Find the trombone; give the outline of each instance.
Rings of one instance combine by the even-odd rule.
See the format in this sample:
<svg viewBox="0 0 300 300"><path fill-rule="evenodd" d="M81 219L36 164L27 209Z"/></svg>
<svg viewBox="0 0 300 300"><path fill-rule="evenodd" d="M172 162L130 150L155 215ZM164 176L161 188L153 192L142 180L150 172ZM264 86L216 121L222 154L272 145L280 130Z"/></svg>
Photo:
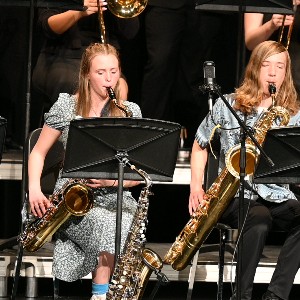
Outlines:
<svg viewBox="0 0 300 300"><path fill-rule="evenodd" d="M286 43L285 48L288 50L290 43L292 32L294 24L294 21L295 17L292 22L292 24L290 24L288 30L286 38ZM283 43L282 39L283 41L284 27L285 27L284 24L286 17L286 15L284 15L282 23L279 34L278 42L282 44L283 44Z"/></svg>
<svg viewBox="0 0 300 300"><path fill-rule="evenodd" d="M107 0L107 6L111 13L120 18L132 18L139 15L146 7L148 0ZM106 35L106 31L104 21L102 9L101 9L99 0L97 0L98 14L98 18L100 27L101 35L101 43L107 43Z"/></svg>
<svg viewBox="0 0 300 300"><path fill-rule="evenodd" d="M297 9L297 5L294 5L293 8L293 15L294 17L292 23L289 25L287 34L286 39L286 44L284 45L283 38L285 26L284 25L286 19L286 15L284 15L282 22L282 24L280 28L278 40L279 43L283 44L287 50L288 50L290 43L292 33L295 20L295 13Z"/></svg>

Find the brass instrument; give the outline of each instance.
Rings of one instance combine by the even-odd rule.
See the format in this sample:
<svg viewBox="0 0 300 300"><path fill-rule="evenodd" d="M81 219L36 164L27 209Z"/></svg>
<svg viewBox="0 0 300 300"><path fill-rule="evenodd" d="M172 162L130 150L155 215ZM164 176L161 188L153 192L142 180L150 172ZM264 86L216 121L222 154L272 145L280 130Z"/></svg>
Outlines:
<svg viewBox="0 0 300 300"><path fill-rule="evenodd" d="M98 19L100 28L101 42L102 44L106 44L107 42L106 34L106 30L104 21L102 9L101 9L99 0L97 0L98 14Z"/></svg>
<svg viewBox="0 0 300 300"><path fill-rule="evenodd" d="M108 9L116 16L122 18L131 18L137 16L144 11L148 2L148 0L109 0L107 1Z"/></svg>
<svg viewBox="0 0 300 300"><path fill-rule="evenodd" d="M129 166L144 178L146 186L141 191L133 221L125 243L123 252L118 257L107 295L107 299L114 300L136 300L141 299L152 271L159 277L165 276L161 271L163 264L162 259L155 252L148 248L145 248L145 241L146 243L145 232L146 228L149 203L149 195L152 194L150 189L152 184L151 180L148 174L142 170L138 169L133 165Z"/></svg>
<svg viewBox="0 0 300 300"><path fill-rule="evenodd" d="M124 113L125 117L131 117L133 116L132 112L128 109L128 107L122 104L120 104L116 98L116 96L113 89L111 87L107 87L107 91L110 99L116 107L117 107Z"/></svg>
<svg viewBox="0 0 300 300"><path fill-rule="evenodd" d="M172 265L173 269L178 270L183 270L188 265L195 254L206 239L236 193L239 185L239 176L236 175L240 152L239 148L234 147L234 149L230 150L226 160L226 166L222 171L206 193L207 201L204 206L199 205L194 214L183 229L167 253L164 258L164 262ZM263 143L267 132L271 127L276 118L280 118L281 126L287 125L289 121L289 113L285 108L277 106L272 106L258 121L255 125L255 138L260 145ZM246 172L254 173L252 169L255 167L255 163L259 154L255 149L250 138L246 138L246 145L252 164Z"/></svg>
<svg viewBox="0 0 300 300"><path fill-rule="evenodd" d="M227 153L225 157L225 162L229 172L235 177L239 178L240 168L239 169L240 155L240 150L241 146L238 144L230 149ZM259 150L255 146L255 145L249 137L246 142L246 168L245 172L248 176L252 176L254 173L256 164L258 160L259 154ZM270 128L264 128L260 126L268 126L271 124L262 123L258 120L255 127L256 133L258 138L256 139L260 145L263 143L265 137L264 132ZM276 87L272 82L269 86L269 90L272 100L272 108L275 104ZM281 116L283 125L286 125L289 121L289 114L282 113ZM260 134L259 131L263 131Z"/></svg>
<svg viewBox="0 0 300 300"><path fill-rule="evenodd" d="M295 13L297 9L297 5L294 5L293 9L294 13L294 18L292 24L289 25L287 35L286 34L285 48L288 50L290 43L292 33L295 20ZM286 15L283 16L282 24L280 28L278 40L278 42L284 45L283 38L285 26L284 25L286 19Z"/></svg>
<svg viewBox="0 0 300 300"><path fill-rule="evenodd" d="M120 18L132 18L137 16L144 11L148 2L148 0L108 0L107 3L108 9L109 9L111 13ZM99 0L97 0L98 12L98 18L100 27L101 35L101 43L107 43L106 35L106 31L104 21L102 9L101 9Z"/></svg>
<svg viewBox="0 0 300 300"><path fill-rule="evenodd" d="M71 215L78 216L83 216L90 210L93 205L93 195L91 189L84 184L87 181L72 179L67 181L59 191L50 196L51 206L46 211L42 218L39 218L26 225L24 231L19 235L19 240L22 245L27 251L32 252L36 251L42 247L46 242L50 240L52 236L59 228Z"/></svg>

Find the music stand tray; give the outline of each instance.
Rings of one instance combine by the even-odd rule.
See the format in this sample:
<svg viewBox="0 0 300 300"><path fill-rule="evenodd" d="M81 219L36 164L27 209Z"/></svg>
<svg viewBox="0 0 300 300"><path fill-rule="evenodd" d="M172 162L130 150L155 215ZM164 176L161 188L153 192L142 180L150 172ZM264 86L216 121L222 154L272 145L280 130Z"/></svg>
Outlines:
<svg viewBox="0 0 300 300"><path fill-rule="evenodd" d="M232 12L250 12L263 13L293 14L293 5L292 1L288 0L198 0L197 2L196 9L201 10L211 11Z"/></svg>
<svg viewBox="0 0 300 300"><path fill-rule="evenodd" d="M181 126L177 123L141 118L93 118L89 119L79 119L71 121L69 131L62 177L83 178L97 178L118 179L118 168L119 156L126 156L131 163L148 174L153 181L172 181L177 159ZM141 176L129 168L127 168L123 179L132 180L141 180Z"/></svg>
<svg viewBox="0 0 300 300"><path fill-rule="evenodd" d="M263 148L268 156L269 156L274 163L273 167L269 166L264 158L260 156L254 176L254 183L287 183L291 184L296 183L300 183L300 127L292 126L270 129L267 133Z"/></svg>

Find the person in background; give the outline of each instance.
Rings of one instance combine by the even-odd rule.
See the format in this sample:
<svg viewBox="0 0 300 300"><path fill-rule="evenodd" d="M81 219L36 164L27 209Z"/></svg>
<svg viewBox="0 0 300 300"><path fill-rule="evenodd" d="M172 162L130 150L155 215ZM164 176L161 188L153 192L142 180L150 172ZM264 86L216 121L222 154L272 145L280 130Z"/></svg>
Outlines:
<svg viewBox="0 0 300 300"><path fill-rule="evenodd" d="M191 148L194 135L198 125L205 115L208 109L206 95L201 96L198 87L203 77L203 62L206 60L211 60L211 52L214 46L216 36L221 25L220 20L217 14L206 12L201 13L195 9L196 0L149 0L144 16L145 28L146 54L146 61L144 69L141 91L141 100L140 104L144 117L169 121L174 121L179 123L186 129L187 133L186 147Z"/></svg>
<svg viewBox="0 0 300 300"><path fill-rule="evenodd" d="M97 0L84 0L84 10L67 10L62 8L52 9L43 8L39 10L37 24L38 31L41 35L41 40L42 46L35 66L33 70L32 79L34 104L32 106L32 129L38 127L42 122L41 117L57 99L61 90L71 94L75 92L78 84L77 75L79 71L81 57L86 47L92 43L100 42L104 37L99 19ZM137 33L139 29L139 20L137 17L125 19L114 16L107 8L107 2L104 0L99 0L101 8L106 34L106 42L114 46L120 51L120 41L132 39ZM128 89L125 78L121 78L120 83L121 98L126 101Z"/></svg>
<svg viewBox="0 0 300 300"><path fill-rule="evenodd" d="M95 43L87 47L83 54L79 74L79 86L76 94L60 93L58 99L53 105L49 112L45 114L45 123L42 129L40 136L29 157L28 173L29 177L29 201L32 213L37 217L42 217L51 204L42 192L40 182L45 156L56 140L60 137L65 147L67 139L70 121L79 117L85 118L104 117L124 117L123 112L108 98L107 87L114 88L119 105L126 106L131 111L134 117L141 117L141 112L139 106L132 102L120 100L119 86L121 71L119 58L117 50L112 45ZM82 278L92 272L92 300L106 299L106 293L108 289L108 283L113 270L114 262L117 195L118 180L98 179L89 179L87 185L92 189L94 197L93 207L82 217L72 216L64 223L56 233L56 238L53 259L53 274L56 278L66 281L74 281ZM139 184L139 181L129 181L125 180L122 207L122 226L121 249L124 245L127 234L130 228L137 204L128 188ZM56 184L55 191L59 191L68 179L59 177Z"/></svg>
<svg viewBox="0 0 300 300"><path fill-rule="evenodd" d="M300 95L300 18L300 0L293 0L294 8L295 12L294 15L271 14L251 13L245 13L244 20L245 40L245 44L248 50L252 51L255 46L266 40L270 40L281 41L288 49L292 63L292 72L294 84L298 94ZM300 184L291 184L290 187L300 200ZM288 40L289 32L290 32L289 42Z"/></svg>
<svg viewBox="0 0 300 300"><path fill-rule="evenodd" d="M300 203L292 191L284 184L257 184L247 181L244 197L244 211L246 216L243 225L243 244L241 256L242 271L239 277L241 284L241 300L252 300L253 283L256 269L261 257L268 233L272 229L279 229L287 232L287 237L280 251L276 267L266 293L262 296L262 300L288 300L295 276L300 266ZM291 117L288 126L300 126L300 105L298 96L294 86L291 71L291 60L288 52L283 45L275 41L264 41L254 48L245 71L244 79L239 87L232 94L224 95L237 114L249 127L254 127L257 120L272 107L272 98L269 91L269 84L276 85L275 106L285 107ZM206 197L202 185L212 132L216 129L216 124L221 125L217 129L220 139L221 150L220 155L220 171L225 167L225 156L231 148L240 143L240 127L235 117L222 100L218 99L213 108L212 115L205 118L198 128L192 150L191 159L191 175L189 205L189 213L193 214L199 205L206 206ZM221 222L234 228L238 228L239 198L237 194L222 214ZM273 126L279 126L279 118L275 118ZM235 291L231 300L237 299Z"/></svg>
<svg viewBox="0 0 300 300"><path fill-rule="evenodd" d="M296 0L294 3L294 7L295 13L290 15L274 14L250 13L245 13L244 18L245 45L250 52L260 43L267 40L272 40L282 42L286 47L288 44L288 49L292 62L292 73L295 86L298 93L300 93L300 39L299 37L300 23L299 7L300 1ZM289 44L287 40L289 28L291 33ZM281 34L282 25L284 29L280 38Z"/></svg>

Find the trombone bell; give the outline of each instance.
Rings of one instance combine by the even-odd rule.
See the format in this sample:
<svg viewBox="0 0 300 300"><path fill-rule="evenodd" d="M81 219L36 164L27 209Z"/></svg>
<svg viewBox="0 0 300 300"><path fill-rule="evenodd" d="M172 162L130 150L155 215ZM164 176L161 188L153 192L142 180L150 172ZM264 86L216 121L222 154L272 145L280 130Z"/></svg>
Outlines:
<svg viewBox="0 0 300 300"><path fill-rule="evenodd" d="M107 3L108 9L116 16L122 18L132 18L140 14L146 7L148 0L108 0Z"/></svg>

